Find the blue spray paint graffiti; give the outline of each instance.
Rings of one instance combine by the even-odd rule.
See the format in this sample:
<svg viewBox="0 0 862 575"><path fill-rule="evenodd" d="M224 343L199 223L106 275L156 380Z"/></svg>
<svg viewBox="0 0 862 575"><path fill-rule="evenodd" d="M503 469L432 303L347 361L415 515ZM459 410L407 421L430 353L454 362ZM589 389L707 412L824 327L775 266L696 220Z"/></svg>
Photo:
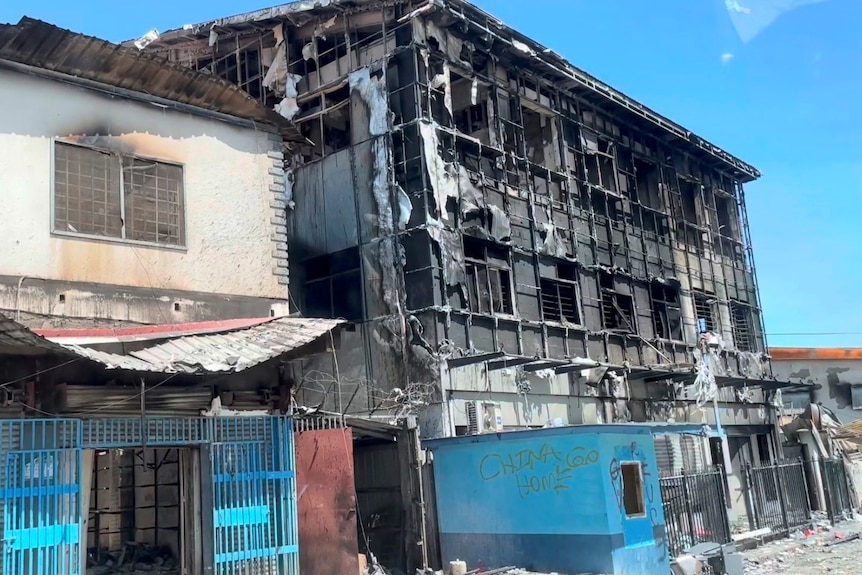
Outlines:
<svg viewBox="0 0 862 575"><path fill-rule="evenodd" d="M491 481L503 478L512 478L517 488L520 497L525 498L531 495L548 492L558 493L570 489L569 481L573 478L573 472L580 468L598 463L600 458L597 450L576 446L562 453L548 444L543 444L538 450L527 449L506 453L491 453L484 456L481 460L478 468L479 474L484 481Z"/></svg>

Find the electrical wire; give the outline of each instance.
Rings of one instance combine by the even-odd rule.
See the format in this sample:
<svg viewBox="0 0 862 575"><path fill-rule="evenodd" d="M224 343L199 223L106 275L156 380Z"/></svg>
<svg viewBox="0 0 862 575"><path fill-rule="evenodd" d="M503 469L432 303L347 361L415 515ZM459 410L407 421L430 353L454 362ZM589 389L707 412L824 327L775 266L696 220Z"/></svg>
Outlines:
<svg viewBox="0 0 862 575"><path fill-rule="evenodd" d="M175 372L155 385L144 390L132 396L107 404L95 409L79 413L75 412L75 417L81 417L98 413L137 399L166 383L181 374ZM41 414L53 417L61 415L56 413L51 413L29 406L23 402L17 401L26 408Z"/></svg>
<svg viewBox="0 0 862 575"><path fill-rule="evenodd" d="M17 383L28 380L40 375L68 365L84 359L80 357L77 357L68 361L33 373L23 377L0 384L0 388L4 388Z"/></svg>
<svg viewBox="0 0 862 575"><path fill-rule="evenodd" d="M771 333L765 334L769 337L775 337L779 336L783 337L794 336L844 336L849 335L858 336L862 335L862 332L790 332L788 333Z"/></svg>

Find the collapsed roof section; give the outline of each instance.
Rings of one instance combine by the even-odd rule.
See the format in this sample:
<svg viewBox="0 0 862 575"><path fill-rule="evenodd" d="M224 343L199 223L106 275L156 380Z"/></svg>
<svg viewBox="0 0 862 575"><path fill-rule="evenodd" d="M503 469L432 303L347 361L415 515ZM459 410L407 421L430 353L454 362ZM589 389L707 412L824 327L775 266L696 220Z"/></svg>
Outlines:
<svg viewBox="0 0 862 575"><path fill-rule="evenodd" d="M263 105L232 83L212 75L194 71L133 47L116 45L100 39L72 32L38 20L25 17L16 25L0 24L0 67L64 80L117 95L132 96L168 107L174 107L190 112L206 112L208 116L227 120L233 118L247 121L250 126L261 124L276 128L287 141L305 141L294 126L282 116Z"/></svg>
<svg viewBox="0 0 862 575"><path fill-rule="evenodd" d="M597 106L612 109L615 113L653 130L662 132L670 139L744 183L760 178L760 172L754 167L571 64L565 58L504 24L498 19L463 0L430 0L415 9L402 19L421 15L434 18L448 33L468 39L498 57L507 58L556 84L576 96ZM416 3L409 0L302 0L260 10L214 20L169 31L161 35L153 46L169 47L196 39L217 36L220 30L236 33L274 26L285 21L300 27L317 18L364 11L383 6L410 6Z"/></svg>

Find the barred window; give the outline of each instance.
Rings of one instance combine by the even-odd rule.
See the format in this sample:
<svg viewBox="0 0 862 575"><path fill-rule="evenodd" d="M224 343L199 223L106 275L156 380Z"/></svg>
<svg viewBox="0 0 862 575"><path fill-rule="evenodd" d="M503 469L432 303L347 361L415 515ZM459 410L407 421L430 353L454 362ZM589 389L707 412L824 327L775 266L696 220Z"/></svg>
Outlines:
<svg viewBox="0 0 862 575"><path fill-rule="evenodd" d="M185 242L183 222L183 167L178 165L59 142L54 142L54 231L59 232L128 240L181 247Z"/></svg>

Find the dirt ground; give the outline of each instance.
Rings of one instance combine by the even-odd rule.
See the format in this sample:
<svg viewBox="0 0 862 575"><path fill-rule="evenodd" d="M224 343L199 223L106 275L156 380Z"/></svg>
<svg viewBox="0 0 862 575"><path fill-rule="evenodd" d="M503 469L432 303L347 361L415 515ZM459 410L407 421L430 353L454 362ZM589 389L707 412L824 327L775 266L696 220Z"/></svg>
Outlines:
<svg viewBox="0 0 862 575"><path fill-rule="evenodd" d="M825 573L832 575L859 575L862 571L862 522L858 516L856 520L844 522L832 527L821 524L816 533L810 534L796 531L791 538L767 544L756 549L742 553L746 562L745 575L819 575Z"/></svg>

